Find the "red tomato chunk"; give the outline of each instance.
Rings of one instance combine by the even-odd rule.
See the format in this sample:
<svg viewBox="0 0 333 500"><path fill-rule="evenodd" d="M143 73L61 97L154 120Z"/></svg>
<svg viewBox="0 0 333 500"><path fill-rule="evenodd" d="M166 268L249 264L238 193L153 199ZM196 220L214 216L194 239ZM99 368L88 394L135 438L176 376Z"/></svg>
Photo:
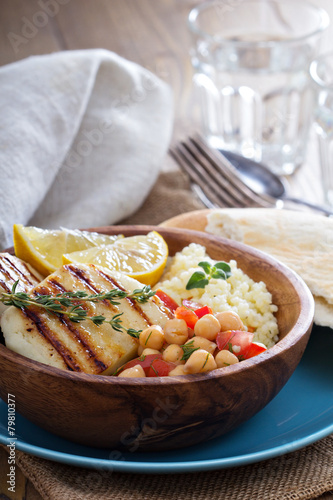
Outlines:
<svg viewBox="0 0 333 500"><path fill-rule="evenodd" d="M145 356L141 356L130 361L121 367L121 371L117 374L121 376L121 372L126 369L131 368L137 365L141 365L147 377L148 372L153 361L157 359L162 359L162 354L150 354Z"/></svg>
<svg viewBox="0 0 333 500"><path fill-rule="evenodd" d="M161 290L159 289L158 289L155 294L155 295L159 297L159 298L170 311L173 312L178 308L178 304L167 294Z"/></svg>
<svg viewBox="0 0 333 500"><path fill-rule="evenodd" d="M253 342L250 346L250 347L247 353L246 359L256 356L261 353L267 350L267 349L265 346L258 344L255 342Z"/></svg>
<svg viewBox="0 0 333 500"><path fill-rule="evenodd" d="M195 313L198 317L199 318L203 317L205 315L209 314L213 314L213 313L212 309L208 306L204 306L199 308L194 311Z"/></svg>
<svg viewBox="0 0 333 500"><path fill-rule="evenodd" d="M195 313L195 312L191 310L184 306L181 306L176 309L174 313L176 318L179 319L184 319L186 323L189 328L194 329L194 327L199 318L198 317Z"/></svg>
<svg viewBox="0 0 333 500"><path fill-rule="evenodd" d="M148 373L145 375L148 377L159 377L168 376L170 371L174 369L176 366L176 364L169 362L156 358L151 364L149 368Z"/></svg>
<svg viewBox="0 0 333 500"><path fill-rule="evenodd" d="M220 332L218 333L216 341L219 350L228 350L237 356L239 360L248 359L257 355L267 350L266 347L255 342L252 342L253 338L253 333L244 331L230 330L231 331Z"/></svg>
<svg viewBox="0 0 333 500"><path fill-rule="evenodd" d="M228 349L240 359L245 359L252 343L253 337L253 333L248 332L239 330L230 330L223 332L219 332L217 336L216 341L219 350Z"/></svg>
<svg viewBox="0 0 333 500"><path fill-rule="evenodd" d="M194 311L195 310L200 308L201 306L202 308L202 304L195 302L189 299L183 299L182 304L185 307Z"/></svg>

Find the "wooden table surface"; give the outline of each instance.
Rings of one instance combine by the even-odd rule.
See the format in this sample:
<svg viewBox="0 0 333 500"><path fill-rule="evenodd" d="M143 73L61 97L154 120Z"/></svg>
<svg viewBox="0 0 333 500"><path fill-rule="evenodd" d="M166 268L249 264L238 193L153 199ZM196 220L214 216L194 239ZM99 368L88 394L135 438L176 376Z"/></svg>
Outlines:
<svg viewBox="0 0 333 500"><path fill-rule="evenodd" d="M1 0L0 33L0 65L11 63L32 55L50 53L56 51L72 49L106 48L147 68L169 83L174 92L175 114L173 141L186 137L192 130L199 130L196 105L192 93L192 71L189 56L190 39L186 27L187 12L198 2L191 0L53 0L49 11L41 15L41 4L48 3L40 0ZM309 149L307 161L290 181L291 189L294 195L302 196L314 202L322 199L316 143L312 137ZM17 470L16 481L16 494L9 492L6 482L8 470L7 455L0 449L0 499L22 500L38 500L42 499L28 480ZM333 20L333 2L329 0L318 0L314 2L326 8ZM176 168L169 156L162 167L163 169ZM321 499L333 499L333 493L322 496Z"/></svg>

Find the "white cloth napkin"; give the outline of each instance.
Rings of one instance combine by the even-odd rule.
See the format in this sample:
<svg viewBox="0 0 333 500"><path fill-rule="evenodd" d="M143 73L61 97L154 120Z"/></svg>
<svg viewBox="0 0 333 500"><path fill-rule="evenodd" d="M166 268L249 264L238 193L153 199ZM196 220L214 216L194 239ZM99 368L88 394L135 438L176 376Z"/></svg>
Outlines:
<svg viewBox="0 0 333 500"><path fill-rule="evenodd" d="M78 50L31 57L0 68L0 246L4 248L12 244L12 224L19 223L51 228L59 227L80 228L114 223L132 214L144 201L156 179L171 136L173 108L172 97L169 87L149 71L104 49Z"/></svg>

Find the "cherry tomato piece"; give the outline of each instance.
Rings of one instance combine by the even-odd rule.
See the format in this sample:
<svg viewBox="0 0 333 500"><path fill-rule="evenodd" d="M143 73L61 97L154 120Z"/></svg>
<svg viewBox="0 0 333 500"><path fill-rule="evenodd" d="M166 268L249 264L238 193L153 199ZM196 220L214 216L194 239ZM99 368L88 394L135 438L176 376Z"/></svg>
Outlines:
<svg viewBox="0 0 333 500"><path fill-rule="evenodd" d="M196 302L189 299L183 299L182 304L185 307L194 311L194 310L198 309L202 307L202 304Z"/></svg>
<svg viewBox="0 0 333 500"><path fill-rule="evenodd" d="M179 306L168 294L164 292L160 289L158 289L155 294L171 312L174 312Z"/></svg>
<svg viewBox="0 0 333 500"><path fill-rule="evenodd" d="M199 317L198 318L204 317L202 316L209 314L213 314L213 313L212 309L208 306L204 306L194 310L195 314Z"/></svg>
<svg viewBox="0 0 333 500"><path fill-rule="evenodd" d="M162 354L150 354L148 355L143 355L132 360L128 362L120 368L119 373L118 371L117 375L120 375L122 370L129 368L130 368L136 365L141 365L147 377L147 374L153 361L157 359L162 359Z"/></svg>
<svg viewBox="0 0 333 500"><path fill-rule="evenodd" d="M241 360L245 359L252 343L253 337L253 333L248 332L239 330L231 330L227 331L218 333L215 341L219 349L219 350L228 349L234 354Z"/></svg>
<svg viewBox="0 0 333 500"><path fill-rule="evenodd" d="M168 376L170 371L174 369L177 365L173 363L165 361L166 360L160 359L155 359L151 364L148 371L146 375L148 377L159 377Z"/></svg>
<svg viewBox="0 0 333 500"><path fill-rule="evenodd" d="M267 348L261 345L254 342L254 343L251 344L249 350L248 350L246 355L246 359L248 359L257 355L267 350Z"/></svg>
<svg viewBox="0 0 333 500"><path fill-rule="evenodd" d="M199 318L198 317L195 313L195 312L189 309L184 306L181 306L176 309L174 313L176 318L179 319L184 319L186 323L189 328L194 329L194 327Z"/></svg>

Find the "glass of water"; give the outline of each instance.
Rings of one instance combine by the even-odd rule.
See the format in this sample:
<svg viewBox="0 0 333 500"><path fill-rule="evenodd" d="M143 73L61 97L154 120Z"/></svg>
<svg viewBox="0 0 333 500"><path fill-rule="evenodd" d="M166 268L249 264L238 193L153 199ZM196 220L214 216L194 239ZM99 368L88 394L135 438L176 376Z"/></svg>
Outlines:
<svg viewBox="0 0 333 500"><path fill-rule="evenodd" d="M193 80L197 99L200 104L203 133L211 145L221 149L230 150L264 163L278 175L291 174L303 163L309 131L313 118L313 96L309 80L309 63L317 56L322 36L329 25L329 17L325 11L302 0L211 0L200 4L189 13L188 23L193 42L191 55L194 72Z"/></svg>
<svg viewBox="0 0 333 500"><path fill-rule="evenodd" d="M321 169L323 190L326 204L333 209L333 53L329 53L319 57L311 63L310 70L310 74L314 83L317 99L315 111L315 126L318 138Z"/></svg>

